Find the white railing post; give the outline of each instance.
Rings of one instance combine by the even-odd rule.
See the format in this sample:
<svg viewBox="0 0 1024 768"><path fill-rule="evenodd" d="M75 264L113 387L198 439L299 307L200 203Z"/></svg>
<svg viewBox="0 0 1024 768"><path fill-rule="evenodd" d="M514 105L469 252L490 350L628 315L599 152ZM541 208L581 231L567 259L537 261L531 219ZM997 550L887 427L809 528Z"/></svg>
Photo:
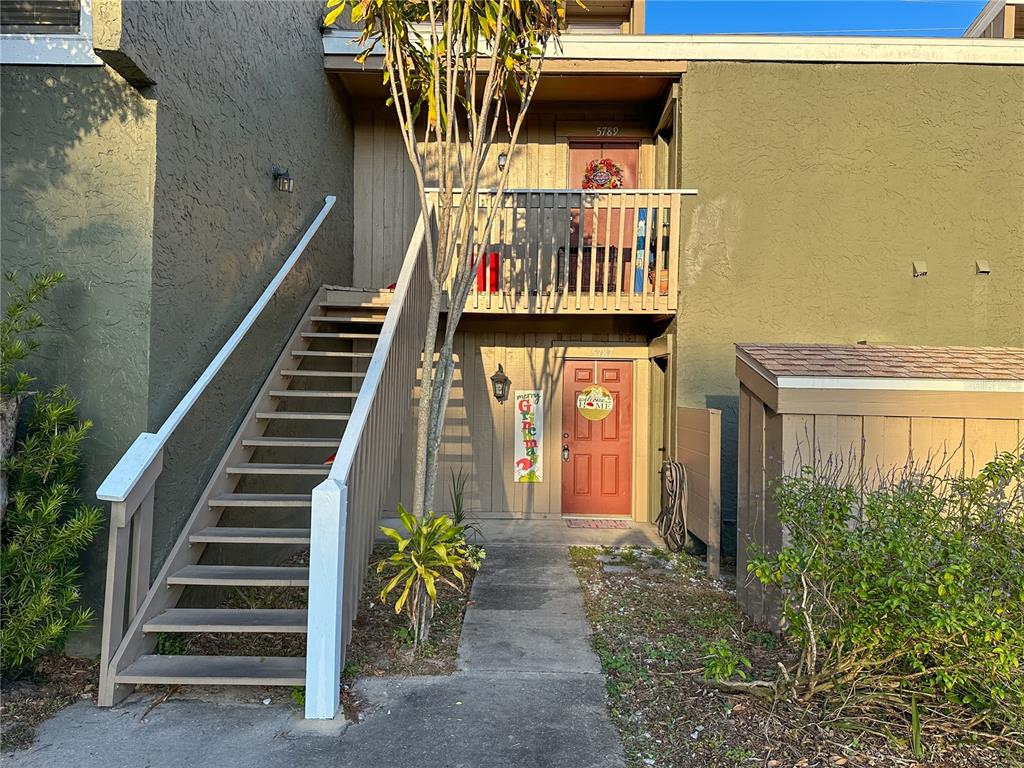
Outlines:
<svg viewBox="0 0 1024 768"><path fill-rule="evenodd" d="M340 705L340 682L343 660L344 631L343 622L345 551L348 494L346 486L338 480L329 478L312 491L310 547L310 563L317 566L309 569L307 651L305 701L305 719L334 719Z"/></svg>

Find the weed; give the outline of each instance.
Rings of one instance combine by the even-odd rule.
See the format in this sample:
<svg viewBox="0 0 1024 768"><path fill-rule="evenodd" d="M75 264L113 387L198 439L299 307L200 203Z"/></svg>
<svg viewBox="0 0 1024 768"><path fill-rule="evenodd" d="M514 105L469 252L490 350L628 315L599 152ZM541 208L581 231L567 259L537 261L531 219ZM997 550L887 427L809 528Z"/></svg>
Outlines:
<svg viewBox="0 0 1024 768"><path fill-rule="evenodd" d="M708 644L705 648L704 665L704 676L706 680L727 681L735 677L744 681L748 676L746 671L752 667L751 661L732 647L727 640L718 640Z"/></svg>
<svg viewBox="0 0 1024 768"><path fill-rule="evenodd" d="M752 645L758 646L767 650L773 650L778 647L779 643L778 639L775 634L766 631L758 630L751 630L746 633L746 641Z"/></svg>
<svg viewBox="0 0 1024 768"><path fill-rule="evenodd" d="M189 653L188 643L182 635L177 634L159 633L156 640L155 650L156 654L161 655L175 656L186 655Z"/></svg>

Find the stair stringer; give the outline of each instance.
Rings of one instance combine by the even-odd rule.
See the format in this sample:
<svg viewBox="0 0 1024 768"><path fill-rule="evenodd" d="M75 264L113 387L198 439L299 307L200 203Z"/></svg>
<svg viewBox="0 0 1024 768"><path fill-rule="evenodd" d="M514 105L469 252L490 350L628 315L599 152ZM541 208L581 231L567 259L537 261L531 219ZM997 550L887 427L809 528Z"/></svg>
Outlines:
<svg viewBox="0 0 1024 768"><path fill-rule="evenodd" d="M227 475L226 468L230 465L249 460L256 448L242 446L243 439L262 437L270 422L256 419L256 412L274 409L270 390L287 388L288 380L280 373L292 359L292 350L308 348L310 341L301 336L315 327L311 318L318 310L326 290L322 287L317 290L299 320L233 437L164 563L141 604L138 613L126 630L122 641L106 669L101 669L98 705L111 706L122 700L134 690L134 685L116 683L116 675L144 654L151 653L155 646L155 638L143 631L143 626L163 611L176 606L184 590L183 586L171 586L166 583L169 576L187 565L197 565L206 548L206 543L190 543L190 536L205 528L217 526L224 509L212 507L208 503L212 497L233 491L243 477Z"/></svg>

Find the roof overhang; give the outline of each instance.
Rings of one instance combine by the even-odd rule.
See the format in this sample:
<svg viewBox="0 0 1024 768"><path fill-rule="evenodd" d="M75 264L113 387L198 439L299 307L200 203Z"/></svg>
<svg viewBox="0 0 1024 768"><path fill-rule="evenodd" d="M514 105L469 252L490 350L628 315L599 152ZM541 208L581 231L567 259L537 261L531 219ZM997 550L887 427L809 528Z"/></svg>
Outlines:
<svg viewBox="0 0 1024 768"><path fill-rule="evenodd" d="M688 61L745 61L823 63L852 63L1006 65L1024 65L1024 40L953 38L895 38L727 35L566 35L561 36L560 50L550 49L544 67L544 77L555 75L592 75L613 74L639 76L682 74ZM332 30L323 36L326 69L334 71L381 70L382 56L370 56L364 66L352 60L360 51L355 31Z"/></svg>

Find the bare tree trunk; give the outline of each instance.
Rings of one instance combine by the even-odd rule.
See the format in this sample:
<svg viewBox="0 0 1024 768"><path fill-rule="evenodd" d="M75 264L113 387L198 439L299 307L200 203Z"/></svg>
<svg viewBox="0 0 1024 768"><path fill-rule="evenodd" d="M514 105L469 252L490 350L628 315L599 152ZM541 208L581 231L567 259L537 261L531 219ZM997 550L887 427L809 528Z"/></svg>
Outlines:
<svg viewBox="0 0 1024 768"><path fill-rule="evenodd" d="M428 483L427 462L421 459L427 456L430 443L431 423L431 406L434 388L434 356L441 304L443 295L440 284L434 283L432 287L421 364L422 368L417 419L413 509L412 514L418 518L432 508L432 496L428 499L425 491Z"/></svg>
<svg viewBox="0 0 1024 768"><path fill-rule="evenodd" d="M3 468L13 451L20 408L24 395L17 394L9 397L0 398L0 523L3 520L9 499L9 493L7 473Z"/></svg>

